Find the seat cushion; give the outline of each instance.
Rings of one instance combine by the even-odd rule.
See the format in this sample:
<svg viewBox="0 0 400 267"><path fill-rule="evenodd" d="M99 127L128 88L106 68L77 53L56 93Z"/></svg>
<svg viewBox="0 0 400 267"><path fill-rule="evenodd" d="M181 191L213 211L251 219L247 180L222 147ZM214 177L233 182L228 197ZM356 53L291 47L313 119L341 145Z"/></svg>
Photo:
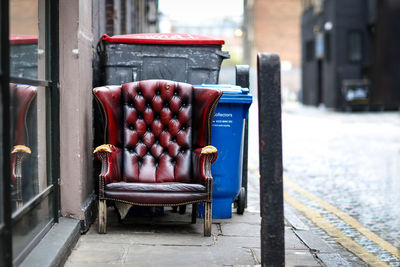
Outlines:
<svg viewBox="0 0 400 267"><path fill-rule="evenodd" d="M198 202L207 200L208 196L206 191L206 187L200 184L193 184L173 182L165 183L133 183L120 182L116 183L106 184L104 194L105 198L115 200L120 200L134 204L143 205L157 205L164 206Z"/></svg>
<svg viewBox="0 0 400 267"><path fill-rule="evenodd" d="M191 192L204 193L206 192L206 186L199 184L193 184L173 182L163 183L135 183L118 182L114 183L110 183L105 186L105 191L122 192L161 192L165 193L172 192L187 193Z"/></svg>

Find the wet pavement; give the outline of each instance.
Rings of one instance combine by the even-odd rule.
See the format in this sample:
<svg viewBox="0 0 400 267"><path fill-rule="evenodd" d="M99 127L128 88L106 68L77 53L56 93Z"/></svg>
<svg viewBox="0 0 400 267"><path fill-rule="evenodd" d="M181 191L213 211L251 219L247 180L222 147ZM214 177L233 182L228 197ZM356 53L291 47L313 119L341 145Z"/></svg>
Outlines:
<svg viewBox="0 0 400 267"><path fill-rule="evenodd" d="M285 185L285 190L313 210L321 214L324 219L360 245L367 252L377 257L381 261L392 266L400 266L399 252L400 244L400 184L400 112L359 113L341 113L320 108L306 107L296 104L283 105L283 154L285 179L292 182L313 195L311 199L291 186ZM314 200L319 198L332 205L345 214L341 217L322 206ZM357 257L343 250L342 256L356 265L363 265L362 261ZM335 243L333 238L322 231L320 232L330 244ZM362 235L363 227L370 231ZM352 225L353 220L359 224Z"/></svg>

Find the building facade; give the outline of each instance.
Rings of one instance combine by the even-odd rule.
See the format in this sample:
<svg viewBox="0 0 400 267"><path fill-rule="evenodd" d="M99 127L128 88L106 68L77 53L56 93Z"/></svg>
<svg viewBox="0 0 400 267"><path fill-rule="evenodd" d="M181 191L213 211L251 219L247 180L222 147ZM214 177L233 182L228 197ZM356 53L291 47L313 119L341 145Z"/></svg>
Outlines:
<svg viewBox="0 0 400 267"><path fill-rule="evenodd" d="M256 64L257 52L263 52L276 53L280 55L281 64L282 94L284 100L295 100L300 90L301 64L301 26L300 22L301 16L301 0L244 0L243 46L243 62L255 68Z"/></svg>
<svg viewBox="0 0 400 267"><path fill-rule="evenodd" d="M287 61L294 67L300 67L300 22L301 6L299 0L271 0L267 1L257 0L254 3L254 9L253 13L254 19L254 47L255 51L261 51L278 53L281 57L281 61Z"/></svg>
<svg viewBox="0 0 400 267"><path fill-rule="evenodd" d="M5 0L1 2L0 31L0 80L1 84L0 105L1 150L0 163L2 172L0 178L0 266L17 266L33 259L39 244L50 238L48 233L63 229L67 244L65 248L71 247L79 232L86 232L96 216L96 176L93 171L93 115L92 90L94 81L96 61L96 46L102 34L106 33L110 35L119 34L157 31L157 1L121 0L84 1L80 0ZM42 251L42 258L58 256ZM58 263L62 263L62 256Z"/></svg>

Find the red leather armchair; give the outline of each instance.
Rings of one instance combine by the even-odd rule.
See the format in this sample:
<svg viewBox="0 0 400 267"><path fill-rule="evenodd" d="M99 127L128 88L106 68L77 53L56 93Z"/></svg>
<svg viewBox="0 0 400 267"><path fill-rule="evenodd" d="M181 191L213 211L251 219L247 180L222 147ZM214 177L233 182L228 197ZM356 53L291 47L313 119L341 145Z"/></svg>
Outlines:
<svg viewBox="0 0 400 267"><path fill-rule="evenodd" d="M15 201L17 210L23 206L22 189L22 162L31 154L31 150L28 145L26 118L31 103L35 97L37 92L37 88L33 86L10 84L10 98L12 110L11 111L11 126L14 139L13 140L13 147L11 153L11 172L12 200Z"/></svg>
<svg viewBox="0 0 400 267"><path fill-rule="evenodd" d="M210 134L212 119L217 103L223 92L215 89L196 88L188 84L162 80L148 80L129 83L119 86L108 86L96 88L92 91L102 107L106 118L105 134L106 144L97 147L94 151L95 157L103 162L99 179L99 233L106 233L107 216L106 211L106 201L114 201L123 218L132 205L147 206L179 206L193 203L192 223L195 223L197 203L205 202L204 236L211 236L212 179L211 172L211 163L217 159L217 150L210 145Z"/></svg>

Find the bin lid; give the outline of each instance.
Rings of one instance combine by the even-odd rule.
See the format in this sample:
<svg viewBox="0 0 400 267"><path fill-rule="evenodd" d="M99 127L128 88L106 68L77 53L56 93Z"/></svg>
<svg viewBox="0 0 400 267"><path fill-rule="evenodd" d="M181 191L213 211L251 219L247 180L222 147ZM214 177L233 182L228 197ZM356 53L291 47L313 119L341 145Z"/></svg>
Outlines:
<svg viewBox="0 0 400 267"><path fill-rule="evenodd" d="M37 44L38 42L38 36L30 35L15 34L11 34L9 37L10 44Z"/></svg>
<svg viewBox="0 0 400 267"><path fill-rule="evenodd" d="M110 37L106 34L102 35L102 40L104 41L116 43L126 43L149 44L161 44L184 45L221 45L225 43L224 40L216 39L204 36L191 34L173 33L147 33L143 34L137 34L115 35Z"/></svg>
<svg viewBox="0 0 400 267"><path fill-rule="evenodd" d="M223 93L223 94L219 102L222 103L234 103L251 104L252 102L252 95L250 94L250 90L247 88L243 88L239 86L226 84L204 84L200 85L194 85L194 87L211 88L215 88L220 89Z"/></svg>

